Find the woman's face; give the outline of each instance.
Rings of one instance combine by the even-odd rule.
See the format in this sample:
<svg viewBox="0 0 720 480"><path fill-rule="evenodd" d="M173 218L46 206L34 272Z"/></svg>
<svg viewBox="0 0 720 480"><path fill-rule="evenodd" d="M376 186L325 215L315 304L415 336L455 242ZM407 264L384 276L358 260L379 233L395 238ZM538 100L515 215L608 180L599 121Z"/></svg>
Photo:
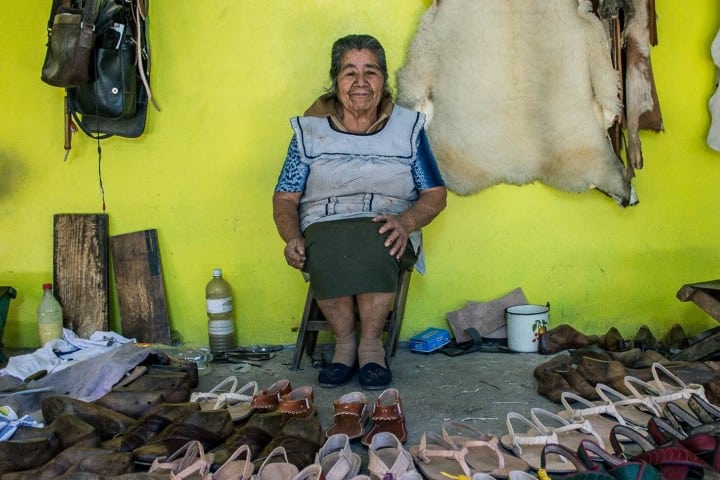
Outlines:
<svg viewBox="0 0 720 480"><path fill-rule="evenodd" d="M337 93L339 101L345 110L355 115L364 114L375 112L383 95L385 80L375 55L369 50L364 49L360 50L348 50L341 59L341 66L337 78Z"/></svg>

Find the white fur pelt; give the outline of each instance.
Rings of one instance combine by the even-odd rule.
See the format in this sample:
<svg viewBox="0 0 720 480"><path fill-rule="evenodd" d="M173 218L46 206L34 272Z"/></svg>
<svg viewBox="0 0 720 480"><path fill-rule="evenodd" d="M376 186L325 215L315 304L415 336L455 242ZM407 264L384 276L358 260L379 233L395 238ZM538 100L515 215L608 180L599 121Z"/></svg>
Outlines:
<svg viewBox="0 0 720 480"><path fill-rule="evenodd" d="M630 187L622 163L613 151L606 132L619 113L619 75L612 67L607 38L602 24L592 12L590 0L435 0L423 16L409 49L406 65L398 72L398 104L424 111L430 117L427 131L441 171L449 188L461 195L471 194L499 183L524 184L538 180L561 190L580 192L595 187L609 194L625 205L629 199Z"/></svg>
<svg viewBox="0 0 720 480"><path fill-rule="evenodd" d="M716 151L720 151L720 88L718 88L718 79L720 79L720 30L711 45L711 54L716 67L716 91L711 98L709 102L709 108L711 115L711 123L707 138L707 142L710 147Z"/></svg>

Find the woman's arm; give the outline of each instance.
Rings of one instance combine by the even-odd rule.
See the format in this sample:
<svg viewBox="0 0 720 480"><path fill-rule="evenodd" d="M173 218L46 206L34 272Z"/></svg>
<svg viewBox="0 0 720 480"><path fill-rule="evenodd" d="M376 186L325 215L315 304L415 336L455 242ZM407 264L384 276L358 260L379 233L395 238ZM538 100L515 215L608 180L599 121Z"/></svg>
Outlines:
<svg viewBox="0 0 720 480"><path fill-rule="evenodd" d="M279 234L286 243L284 252L287 263L292 267L300 269L304 266L305 260L305 244L300 227L298 207L302 192L275 192L272 199L273 205L273 217Z"/></svg>
<svg viewBox="0 0 720 480"><path fill-rule="evenodd" d="M374 217L373 221L385 223L379 230L379 234L388 234L384 245L390 249L389 254L401 259L407 245L410 232L417 230L429 224L446 206L447 190L445 186L438 186L419 191L419 197L413 206L398 215L381 215Z"/></svg>

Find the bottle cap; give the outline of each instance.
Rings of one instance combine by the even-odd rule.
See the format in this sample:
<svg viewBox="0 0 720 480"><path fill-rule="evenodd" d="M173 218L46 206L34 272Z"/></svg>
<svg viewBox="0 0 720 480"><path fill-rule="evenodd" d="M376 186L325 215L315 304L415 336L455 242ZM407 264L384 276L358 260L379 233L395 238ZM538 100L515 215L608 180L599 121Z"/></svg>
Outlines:
<svg viewBox="0 0 720 480"><path fill-rule="evenodd" d="M222 269L218 268L214 269L213 270L213 276L216 277L221 277L222 275Z"/></svg>
<svg viewBox="0 0 720 480"><path fill-rule="evenodd" d="M52 283L44 283L42 287L43 287L43 290L52 289Z"/></svg>

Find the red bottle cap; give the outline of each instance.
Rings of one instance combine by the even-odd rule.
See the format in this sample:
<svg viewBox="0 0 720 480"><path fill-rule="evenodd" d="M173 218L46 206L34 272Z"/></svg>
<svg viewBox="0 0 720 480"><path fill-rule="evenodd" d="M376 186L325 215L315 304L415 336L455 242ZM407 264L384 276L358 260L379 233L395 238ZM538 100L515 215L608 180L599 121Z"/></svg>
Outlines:
<svg viewBox="0 0 720 480"><path fill-rule="evenodd" d="M50 289L52 289L52 283L44 283L43 286L43 290Z"/></svg>

